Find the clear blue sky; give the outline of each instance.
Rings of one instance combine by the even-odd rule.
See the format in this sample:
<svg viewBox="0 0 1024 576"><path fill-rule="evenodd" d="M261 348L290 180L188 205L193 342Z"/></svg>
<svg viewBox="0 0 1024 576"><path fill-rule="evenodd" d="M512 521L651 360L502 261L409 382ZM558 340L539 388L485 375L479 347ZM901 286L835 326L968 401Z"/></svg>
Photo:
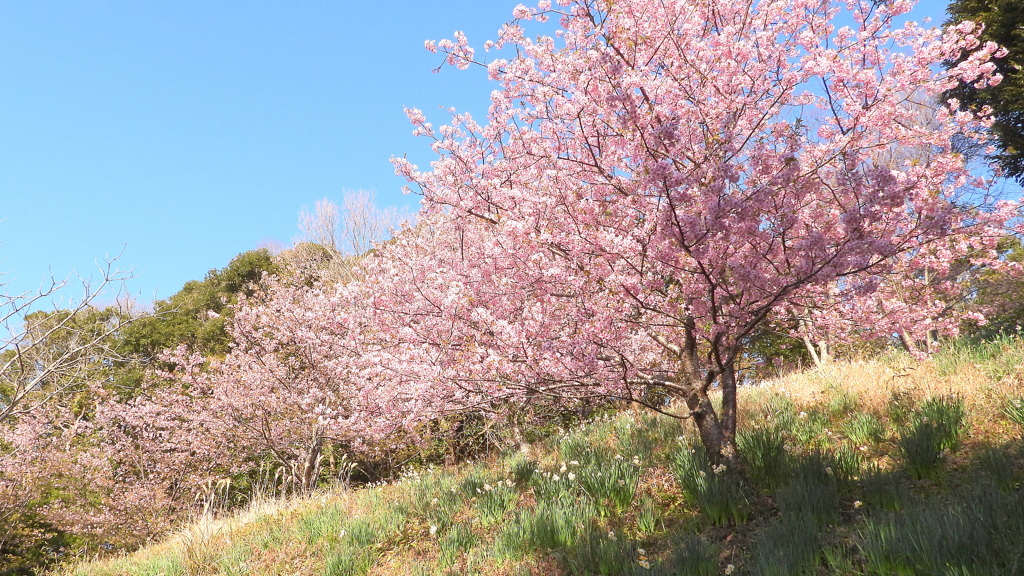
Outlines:
<svg viewBox="0 0 1024 576"><path fill-rule="evenodd" d="M423 166L432 158L427 141L413 137L402 106L419 107L438 125L446 118L439 105L482 114L492 88L480 70L464 72L449 68L433 75L442 58L423 49L424 40L448 37L463 29L478 48L511 16L515 0L393 0L389 2L294 2L177 0L173 2L72 2L0 0L0 220L0 267L15 289L33 289L50 271L57 276L95 270L93 262L124 250L119 265L136 273L129 287L145 301L172 295L185 282L227 264L233 256L269 240L287 244L297 235L298 210L322 197L338 198L344 188L377 190L379 203L416 206L419 197L401 195L402 181L392 173L390 156L407 154ZM944 21L944 1L929 0L915 10L918 19L931 15L936 24Z"/></svg>

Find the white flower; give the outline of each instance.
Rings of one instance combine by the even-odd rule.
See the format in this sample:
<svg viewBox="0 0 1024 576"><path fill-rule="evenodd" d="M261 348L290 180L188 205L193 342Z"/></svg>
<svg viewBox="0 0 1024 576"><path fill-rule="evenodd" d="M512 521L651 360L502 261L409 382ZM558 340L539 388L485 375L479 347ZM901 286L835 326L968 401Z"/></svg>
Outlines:
<svg viewBox="0 0 1024 576"><path fill-rule="evenodd" d="M863 502L862 502L858 500L854 502L854 508L860 508L863 506Z"/></svg>
<svg viewBox="0 0 1024 576"><path fill-rule="evenodd" d="M827 467L826 466L825 471L829 476L833 476L834 474L834 472L832 468L831 467Z"/></svg>
<svg viewBox="0 0 1024 576"><path fill-rule="evenodd" d="M430 535L433 536L436 534L437 530L437 526L435 525L431 525L429 531Z"/></svg>
<svg viewBox="0 0 1024 576"><path fill-rule="evenodd" d="M609 539L616 542L617 538L615 534L614 531L609 531L608 534Z"/></svg>
<svg viewBox="0 0 1024 576"><path fill-rule="evenodd" d="M570 472L569 472L567 476L567 477L569 481L573 481L576 479L576 475L574 473Z"/></svg>
<svg viewBox="0 0 1024 576"><path fill-rule="evenodd" d="M642 556L646 556L646 552L645 549L641 548L638 548L637 551L638 555Z"/></svg>
<svg viewBox="0 0 1024 576"><path fill-rule="evenodd" d="M728 564L725 569L723 573L727 575L732 574L735 569L734 565L732 564Z"/></svg>

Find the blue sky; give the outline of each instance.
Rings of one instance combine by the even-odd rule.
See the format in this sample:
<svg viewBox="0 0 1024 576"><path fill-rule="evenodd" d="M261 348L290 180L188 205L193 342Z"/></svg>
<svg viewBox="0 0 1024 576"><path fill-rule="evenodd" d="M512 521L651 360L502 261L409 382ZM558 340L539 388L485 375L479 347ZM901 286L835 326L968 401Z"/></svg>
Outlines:
<svg viewBox="0 0 1024 576"><path fill-rule="evenodd" d="M339 198L344 188L376 190L380 204L416 206L419 197L401 195L402 180L392 174L390 156L407 154L423 166L432 158L427 141L413 137L402 106L422 108L436 124L445 121L441 106L482 113L492 88L481 71L431 73L442 59L423 50L423 42L463 30L478 48L511 16L515 0L394 0L390 2L268 2L264 1L74 2L0 0L0 243L0 269L14 290L32 290L47 274L90 273L105 256L123 252L118 266L135 271L129 287L143 301L170 296L185 282L225 265L234 255L267 242L289 244L296 235L299 209L324 197ZM943 22L945 3L933 0L919 5L915 16Z"/></svg>

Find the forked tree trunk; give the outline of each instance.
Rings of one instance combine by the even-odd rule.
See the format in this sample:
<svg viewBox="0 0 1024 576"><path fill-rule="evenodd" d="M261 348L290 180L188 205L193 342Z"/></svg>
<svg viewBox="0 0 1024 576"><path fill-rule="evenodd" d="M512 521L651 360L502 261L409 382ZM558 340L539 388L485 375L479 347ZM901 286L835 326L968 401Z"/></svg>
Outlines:
<svg viewBox="0 0 1024 576"><path fill-rule="evenodd" d="M689 410L700 439L709 456L715 464L723 464L732 467L738 463L738 456L735 439L735 390L732 391L731 409L727 408L730 403L723 394L723 413L730 416L720 420L707 394L699 388L694 388L692 392L684 399Z"/></svg>

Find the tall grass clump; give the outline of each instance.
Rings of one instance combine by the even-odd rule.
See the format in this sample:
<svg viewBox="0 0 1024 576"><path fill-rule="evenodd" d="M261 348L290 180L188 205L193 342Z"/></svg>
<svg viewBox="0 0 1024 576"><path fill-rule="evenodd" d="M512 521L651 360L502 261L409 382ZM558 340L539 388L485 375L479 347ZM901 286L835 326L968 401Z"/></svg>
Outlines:
<svg viewBox="0 0 1024 576"><path fill-rule="evenodd" d="M593 463L579 469L578 480L583 491L588 495L605 511L620 514L630 507L635 497L641 473L641 463L638 457L627 459L620 455L616 455L603 464Z"/></svg>
<svg viewBox="0 0 1024 576"><path fill-rule="evenodd" d="M788 483L775 492L775 501L783 519L793 526L816 530L834 523L838 518L840 499L840 478L850 473L842 469L837 459L821 453L813 453L797 458L794 464L791 478Z"/></svg>
<svg viewBox="0 0 1024 576"><path fill-rule="evenodd" d="M713 465L704 447L697 443L683 442L673 462L673 471L676 479L684 492L697 504L702 515L714 525L737 524L746 522L749 512L749 507L736 470L729 470L725 465Z"/></svg>
<svg viewBox="0 0 1024 576"><path fill-rule="evenodd" d="M1019 429L1022 439L1024 439L1024 397L1014 397L1006 399L1002 407L1003 412Z"/></svg>
<svg viewBox="0 0 1024 576"><path fill-rule="evenodd" d="M1003 492L991 485L982 483L958 502L952 504L933 501L896 514L889 513L867 518L860 534L860 547L868 573L883 576L900 576L908 574L946 574L992 576L1020 574L1024 569L1024 494Z"/></svg>
<svg viewBox="0 0 1024 576"><path fill-rule="evenodd" d="M555 499L542 501L533 509L522 510L506 531L522 539L528 546L544 550L555 550L577 546L584 535L589 532L590 525L596 513L592 504L585 500L578 500L566 494Z"/></svg>
<svg viewBox="0 0 1024 576"><path fill-rule="evenodd" d="M955 451L959 449L966 433L966 412L962 399L951 397L936 397L926 400L910 418L909 423L901 430L896 443L908 471L916 478L928 477L935 473L942 465L944 451Z"/></svg>
<svg viewBox="0 0 1024 576"><path fill-rule="evenodd" d="M737 441L741 456L743 460L747 477L758 487L769 492L776 489L782 485L788 477L789 467L789 460L785 447L784 435L778 426L760 426L747 430L741 431L738 435Z"/></svg>
<svg viewBox="0 0 1024 576"><path fill-rule="evenodd" d="M751 547L748 567L752 576L810 576L814 574L817 567L821 548L820 537L814 523L806 517L783 517L775 520L759 532Z"/></svg>
<svg viewBox="0 0 1024 576"><path fill-rule="evenodd" d="M842 431L851 442L859 446L868 446L882 441L885 436L885 426L879 418L871 413L862 412L853 415L842 427Z"/></svg>
<svg viewBox="0 0 1024 576"><path fill-rule="evenodd" d="M719 574L717 547L706 542L698 536L693 534L684 534L672 544L673 553L663 562L658 565L651 573L657 576L711 576Z"/></svg>
<svg viewBox="0 0 1024 576"><path fill-rule="evenodd" d="M907 479L904 472L900 470L885 470L879 467L876 463L872 462L866 468L860 479L861 496L868 508L878 510L886 510L895 512L903 509L910 499L910 492Z"/></svg>

